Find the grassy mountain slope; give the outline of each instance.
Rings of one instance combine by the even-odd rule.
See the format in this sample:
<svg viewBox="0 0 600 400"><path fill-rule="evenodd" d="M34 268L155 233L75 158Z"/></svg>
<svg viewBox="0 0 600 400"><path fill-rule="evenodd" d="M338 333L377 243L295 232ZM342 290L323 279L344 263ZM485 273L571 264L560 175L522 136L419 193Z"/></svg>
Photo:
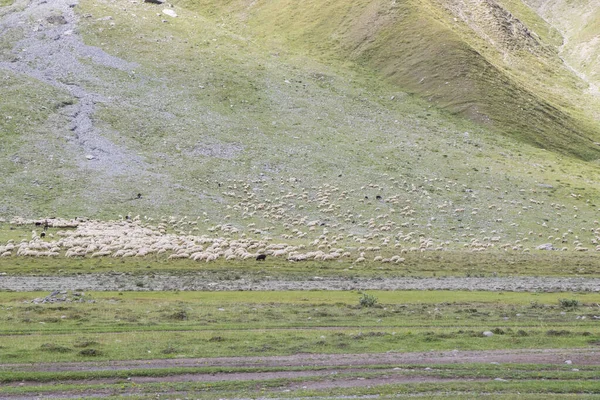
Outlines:
<svg viewBox="0 0 600 400"><path fill-rule="evenodd" d="M141 2L84 0L73 10L78 18L76 30L66 35L55 30L70 28L70 14L64 27L42 23L42 32L68 40L78 52L55 71L31 55L42 34L26 40L18 27L3 30L2 89L15 94L0 98L2 120L0 162L6 177L0 182L0 211L3 216L77 215L110 218L123 214L200 216L199 224L205 228L226 223L246 231L252 225L267 235L290 233L294 220L319 221L332 230L368 235L392 225L401 230L462 246L478 236L498 236L513 243L534 236L536 241L555 241L557 234L584 229L575 240L595 240L594 221L600 204L595 183L600 178L597 164L580 159L594 157L595 151L567 115L561 125L554 120L553 106L501 71L436 16L443 8L436 4L401 3L393 14L380 16L381 3L331 1L319 7L317 14L307 12L315 3L267 3L245 9L242 3L182 2L175 4L176 19L160 13L163 8ZM520 124L543 124L539 131L497 134L513 120ZM515 96L532 104L530 114L521 111ZM403 92L400 88L411 88L426 99ZM473 117L470 121L435 105ZM556 153L525 144L538 142ZM363 30L357 29L355 18L364 18ZM15 5L29 11L22 0Z"/></svg>
<svg viewBox="0 0 600 400"><path fill-rule="evenodd" d="M593 144L600 137L597 123L588 112L582 112L581 105L589 103L579 93L585 85L560 61L556 49L559 34L519 2L433 0L423 1L332 1L328 2L282 0L247 2L184 1L179 3L207 15L230 16L226 21L243 28L257 39L275 45L280 42L303 50L311 56L327 60L350 61L366 67L402 88L432 101L437 105L487 124L498 131L543 148L570 153L589 160L598 158L598 147ZM514 15L520 16L542 33L538 35Z"/></svg>

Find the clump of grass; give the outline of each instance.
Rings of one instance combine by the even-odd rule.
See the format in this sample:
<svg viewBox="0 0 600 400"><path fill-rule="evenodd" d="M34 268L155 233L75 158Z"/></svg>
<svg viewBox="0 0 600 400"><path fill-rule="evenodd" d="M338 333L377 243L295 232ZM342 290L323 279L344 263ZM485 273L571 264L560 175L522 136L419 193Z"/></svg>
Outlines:
<svg viewBox="0 0 600 400"><path fill-rule="evenodd" d="M96 349L92 348L86 348L88 349L81 350L79 353L79 355L84 356L94 357L99 356L103 353L102 352Z"/></svg>
<svg viewBox="0 0 600 400"><path fill-rule="evenodd" d="M571 331L565 330L548 330L546 333L547 336L569 336L572 334Z"/></svg>
<svg viewBox="0 0 600 400"><path fill-rule="evenodd" d="M49 352L63 353L67 353L72 351L72 349L67 347L51 343L45 343L40 346L41 350Z"/></svg>
<svg viewBox="0 0 600 400"><path fill-rule="evenodd" d="M94 345L98 345L98 342L94 341L87 341L83 340L75 343L73 346L77 348L86 348Z"/></svg>
<svg viewBox="0 0 600 400"><path fill-rule="evenodd" d="M168 346L168 347L162 350L161 351L162 354L173 354L178 352L178 349L171 345Z"/></svg>
<svg viewBox="0 0 600 400"><path fill-rule="evenodd" d="M540 303L536 301L531 301L529 307L533 309L544 309L545 307L545 305Z"/></svg>
<svg viewBox="0 0 600 400"><path fill-rule="evenodd" d="M177 320L181 321L188 320L188 315L186 311L184 310L180 310L170 315L169 319L173 320Z"/></svg>
<svg viewBox="0 0 600 400"><path fill-rule="evenodd" d="M580 306L580 302L576 299L572 299L562 298L563 299L559 299L559 304L561 308L573 309L578 307Z"/></svg>
<svg viewBox="0 0 600 400"><path fill-rule="evenodd" d="M378 300L376 296L370 294L364 293L363 293L359 300L359 305L364 308L374 307L377 304Z"/></svg>

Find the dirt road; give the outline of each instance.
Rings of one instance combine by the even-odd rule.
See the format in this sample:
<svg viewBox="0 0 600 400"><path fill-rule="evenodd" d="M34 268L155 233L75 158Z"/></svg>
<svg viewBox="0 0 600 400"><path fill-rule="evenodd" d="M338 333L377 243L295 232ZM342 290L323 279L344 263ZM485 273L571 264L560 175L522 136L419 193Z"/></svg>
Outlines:
<svg viewBox="0 0 600 400"><path fill-rule="evenodd" d="M600 365L600 352L583 349L530 349L525 350L463 351L404 353L350 354L302 354L286 356L256 357L240 357L132 360L127 361L47 363L25 364L0 364L0 370L36 372L99 371L121 371L145 369L209 367L236 368L273 368L273 371L197 373L185 373L166 376L134 376L127 378L105 378L61 381L62 384L77 385L93 385L128 384L118 390L119 395L131 395L140 394L140 384L190 382L245 382L254 381L258 383L273 380L286 380L282 385L271 390L283 392L315 389L371 387L381 385L410 383L485 382L503 379L499 378L464 378L431 374L430 370L438 365L479 363L486 364L516 364L571 365L575 368L590 365ZM107 389L77 389L53 392L50 398L101 397L115 395L114 390ZM21 381L8 385L22 387L36 387L43 384L31 381ZM25 395L19 394L5 398L25 400L40 398L39 395ZM160 395L178 397L179 393L167 389ZM423 368L407 368L402 366L424 364Z"/></svg>
<svg viewBox="0 0 600 400"><path fill-rule="evenodd" d="M597 352L589 349L529 349L507 350L469 351L439 351L404 353L389 352L385 353L351 354L300 354L287 356L195 358L134 360L91 362L40 363L30 364L0 364L0 369L9 369L13 371L34 371L43 372L124 370L146 368L218 367L271 367L344 366L358 367L373 365L484 363L496 362L501 363L562 364L567 360L571 360L574 365L600 365L600 347Z"/></svg>

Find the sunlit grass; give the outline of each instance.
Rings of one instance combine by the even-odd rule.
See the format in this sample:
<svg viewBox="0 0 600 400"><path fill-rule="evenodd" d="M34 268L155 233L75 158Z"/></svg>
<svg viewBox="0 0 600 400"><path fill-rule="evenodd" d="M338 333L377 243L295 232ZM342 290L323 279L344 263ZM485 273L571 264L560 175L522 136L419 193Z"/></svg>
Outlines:
<svg viewBox="0 0 600 400"><path fill-rule="evenodd" d="M352 353L400 351L513 349L518 348L561 348L586 347L598 341L593 316L600 294L547 293L541 294L513 293L420 291L368 291L376 300L376 306L367 308L360 307L360 292L310 292L184 292L120 293L92 292L79 296L67 294L74 302L32 303L33 299L46 297L47 293L1 293L2 362L93 360L293 354L298 353ZM565 309L560 302L564 297L580 301L576 307ZM491 339L481 335L486 329L496 333Z"/></svg>

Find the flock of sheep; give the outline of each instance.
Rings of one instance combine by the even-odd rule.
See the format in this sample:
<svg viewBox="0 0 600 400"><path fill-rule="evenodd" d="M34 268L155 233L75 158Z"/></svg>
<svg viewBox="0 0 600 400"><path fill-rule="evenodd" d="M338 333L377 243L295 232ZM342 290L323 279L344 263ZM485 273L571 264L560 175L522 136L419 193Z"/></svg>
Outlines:
<svg viewBox="0 0 600 400"><path fill-rule="evenodd" d="M552 227L544 220L538 224L536 231L519 232L519 223L504 221L514 215L520 216L536 207L544 207L558 214L566 213L567 206L553 203L548 206L532 198L522 201L512 199L490 204L465 201L470 207L453 204L447 200L436 202L436 191L462 193L467 201L477 196L472 190L466 190L449 181L429 179L426 186L397 182L390 178L391 185L387 187L373 184L363 186L359 189L345 191L329 184L304 189L296 178L274 182L259 180L251 182L233 181L223 183L223 215L209 215L206 211L197 217L166 217L158 218L121 216L115 221L102 221L80 218L73 220L54 219L31 220L17 217L7 222L11 225L32 226L32 237L0 243L0 256L59 257L145 257L153 255L173 259L188 259L199 261L262 259L266 256L293 261L318 260L346 260L350 263L372 262L389 263L403 263L405 253L436 251L509 251L522 252L549 250L600 251L600 227L597 220L575 229ZM481 213L492 220L482 225ZM480 225L477 231L466 224Z"/></svg>
<svg viewBox="0 0 600 400"><path fill-rule="evenodd" d="M221 258L226 260L263 259L267 256L285 258L290 261L315 260L331 260L351 257L351 253L331 243L323 236L315 250L309 251L305 244L274 243L271 238L255 239L249 238L227 225L222 225L210 230L221 232L220 236L198 235L168 232L182 225L189 227L197 225L196 221L170 219L155 225L143 223L136 217L132 220L112 221L70 221L55 219L49 221L50 233L42 239L35 229L30 240L24 239L16 243L13 239L0 247L0 256L60 257L115 257L119 258L134 257L143 257L151 255L163 255L168 259L187 259L210 262ZM25 225L34 225L41 222L14 218L10 224ZM387 262L402 262L402 258L395 256ZM77 228L59 229L66 225Z"/></svg>

